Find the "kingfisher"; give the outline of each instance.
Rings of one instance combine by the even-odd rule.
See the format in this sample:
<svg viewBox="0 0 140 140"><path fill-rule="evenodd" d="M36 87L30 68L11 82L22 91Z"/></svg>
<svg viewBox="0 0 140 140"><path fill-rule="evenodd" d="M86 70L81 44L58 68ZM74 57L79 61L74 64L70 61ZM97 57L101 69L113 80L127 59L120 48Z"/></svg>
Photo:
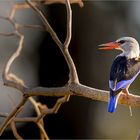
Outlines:
<svg viewBox="0 0 140 140"><path fill-rule="evenodd" d="M115 41L99 45L102 47L98 49L105 50L110 50L114 49L119 50L122 52L118 55L117 55L112 64L110 72L109 84L110 94L110 98L108 104L108 112L112 113L115 112L117 105L119 97L122 94L127 94L125 95L129 96L129 90L128 90L131 84L136 78L139 75L140 71L140 54L139 45L137 41L137 40L132 37L121 37Z"/></svg>

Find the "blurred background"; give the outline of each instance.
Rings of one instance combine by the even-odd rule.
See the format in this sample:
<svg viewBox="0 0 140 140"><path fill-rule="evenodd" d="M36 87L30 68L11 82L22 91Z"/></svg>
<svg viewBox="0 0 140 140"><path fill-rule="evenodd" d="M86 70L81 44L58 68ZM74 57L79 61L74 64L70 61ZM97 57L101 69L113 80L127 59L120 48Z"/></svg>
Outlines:
<svg viewBox="0 0 140 140"><path fill-rule="evenodd" d="M77 4L72 5L73 17L72 38L70 46L70 52L77 68L79 78L81 83L98 89L108 90L108 83L110 67L115 56L121 52L109 51L104 52L98 50L98 45L106 42L113 41L124 36L131 36L140 41L140 1L84 1L84 7L80 8ZM132 108L133 114L131 118L130 116L128 107L119 105L115 113L111 114L107 112L107 103L103 102L95 101L80 97L71 97L69 102L62 105L62 106L57 114L45 117L45 127L49 137L52 139L79 139L135 139L140 128L140 108ZM64 86L68 79L68 75L69 71L66 63L60 51L48 33L29 29L20 30L25 36L24 48L21 56L17 59L12 68L12 71L25 80L26 84L31 87L39 86L50 87ZM66 34L66 10L65 5L57 4L42 7L43 10L52 26L61 40L64 41ZM13 106L19 102L20 94L15 90L4 86L1 78L0 85L0 112L10 112ZM18 45L18 41L16 37L0 37L0 53L1 51L0 60L0 73L2 73L3 68L7 61ZM15 20L19 23L24 24L42 24L37 15L30 9L18 10L15 16ZM29 123L18 126L18 131L23 137L28 139L39 138L38 129L34 123ZM0 0L0 15L4 16L8 15L15 1L16 2L21 2L18 0ZM130 92L138 95L140 94L140 78L138 77L130 88ZM9 32L13 30L12 26L6 21L0 20L0 32ZM55 100L47 97L39 97L38 100L50 107L53 106ZM32 107L28 102L27 104L22 115L23 116L29 116L35 114ZM14 138L11 131L7 130L1 138ZM0 119L1 123L4 119Z"/></svg>

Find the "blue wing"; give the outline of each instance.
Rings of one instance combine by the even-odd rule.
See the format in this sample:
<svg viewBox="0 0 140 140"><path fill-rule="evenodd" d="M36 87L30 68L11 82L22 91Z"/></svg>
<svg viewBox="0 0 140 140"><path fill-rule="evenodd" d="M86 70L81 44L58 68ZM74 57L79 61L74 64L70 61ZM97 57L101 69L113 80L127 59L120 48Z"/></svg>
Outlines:
<svg viewBox="0 0 140 140"><path fill-rule="evenodd" d="M140 70L134 77L129 80L123 80L119 82L116 82L114 87L114 81L113 80L109 80L109 86L111 90L116 91L120 89L124 89L134 81L140 72Z"/></svg>

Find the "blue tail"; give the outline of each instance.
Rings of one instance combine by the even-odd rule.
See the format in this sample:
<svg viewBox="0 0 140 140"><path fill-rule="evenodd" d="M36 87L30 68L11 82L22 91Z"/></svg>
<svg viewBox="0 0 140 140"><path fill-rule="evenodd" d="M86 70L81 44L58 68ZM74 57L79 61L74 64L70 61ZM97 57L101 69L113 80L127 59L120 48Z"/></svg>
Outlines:
<svg viewBox="0 0 140 140"><path fill-rule="evenodd" d="M115 96L110 96L110 100L108 106L108 112L112 113L115 112L117 101L117 95Z"/></svg>
<svg viewBox="0 0 140 140"><path fill-rule="evenodd" d="M115 112L116 109L119 96L119 94L115 95L114 91L110 90L110 99L108 105L108 112L112 113Z"/></svg>

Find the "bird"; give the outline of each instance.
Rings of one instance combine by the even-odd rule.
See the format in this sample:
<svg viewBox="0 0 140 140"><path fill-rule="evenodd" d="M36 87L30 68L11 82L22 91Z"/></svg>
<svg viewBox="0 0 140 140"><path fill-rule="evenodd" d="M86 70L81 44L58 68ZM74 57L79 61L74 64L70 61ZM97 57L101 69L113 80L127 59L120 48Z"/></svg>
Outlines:
<svg viewBox="0 0 140 140"><path fill-rule="evenodd" d="M130 86L139 74L140 72L140 53L139 44L135 38L131 37L121 37L115 41L99 45L101 50L114 50L112 49L120 50L121 52L120 54L116 56L112 64L110 71L109 86L110 92L110 96L108 104L108 112L113 113L115 112L117 106L118 100L121 94L125 94L128 96L130 95L129 90L128 90Z"/></svg>

